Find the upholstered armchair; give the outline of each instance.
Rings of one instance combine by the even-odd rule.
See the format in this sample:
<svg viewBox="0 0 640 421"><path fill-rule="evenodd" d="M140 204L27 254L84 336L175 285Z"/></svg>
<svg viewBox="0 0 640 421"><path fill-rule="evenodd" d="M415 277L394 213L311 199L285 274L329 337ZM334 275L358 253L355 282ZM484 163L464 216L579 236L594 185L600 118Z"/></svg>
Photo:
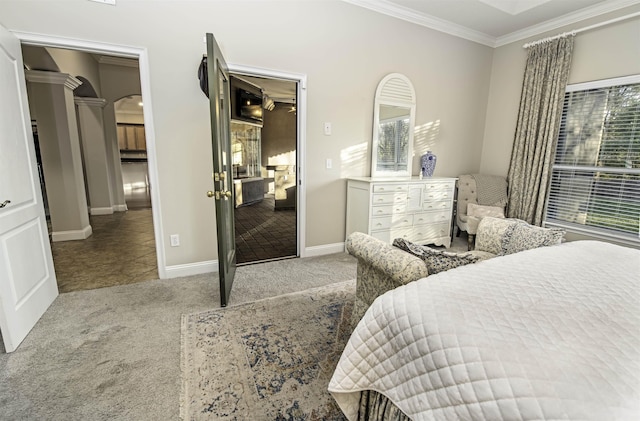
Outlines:
<svg viewBox="0 0 640 421"><path fill-rule="evenodd" d="M486 216L501 218L505 217L505 208L507 203L508 191L506 178L501 176L474 174L459 175L457 186L458 191L457 198L456 220L457 230L457 237L463 231L467 232L468 240L468 250L472 249L480 220Z"/></svg>

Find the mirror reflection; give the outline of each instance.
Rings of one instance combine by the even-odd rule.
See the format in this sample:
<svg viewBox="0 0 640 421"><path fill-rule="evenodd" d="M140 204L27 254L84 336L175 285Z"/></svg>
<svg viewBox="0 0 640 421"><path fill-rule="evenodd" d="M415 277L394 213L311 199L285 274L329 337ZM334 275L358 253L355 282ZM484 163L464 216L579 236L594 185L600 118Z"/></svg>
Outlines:
<svg viewBox="0 0 640 421"><path fill-rule="evenodd" d="M379 112L378 139L377 157L376 162L377 166L376 171L407 171L409 158L408 154L410 123L410 109L406 107L393 106L389 105L379 105Z"/></svg>
<svg viewBox="0 0 640 421"><path fill-rule="evenodd" d="M415 92L411 83L407 77L401 74L395 73L388 75L380 82L376 91L374 114L371 177L381 176L390 177L411 176L414 122L415 122Z"/></svg>

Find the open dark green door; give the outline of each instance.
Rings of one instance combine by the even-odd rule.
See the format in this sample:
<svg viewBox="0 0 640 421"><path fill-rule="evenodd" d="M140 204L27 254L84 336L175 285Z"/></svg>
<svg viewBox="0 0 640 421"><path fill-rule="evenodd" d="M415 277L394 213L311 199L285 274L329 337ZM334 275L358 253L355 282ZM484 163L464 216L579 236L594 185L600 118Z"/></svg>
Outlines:
<svg viewBox="0 0 640 421"><path fill-rule="evenodd" d="M208 194L215 199L218 252L219 275L221 306L225 307L228 302L234 278L236 264L233 187L233 181L231 176L232 160L230 134L230 88L228 68L220 49L212 34L206 34L207 48L207 69L213 153L213 171L214 191Z"/></svg>

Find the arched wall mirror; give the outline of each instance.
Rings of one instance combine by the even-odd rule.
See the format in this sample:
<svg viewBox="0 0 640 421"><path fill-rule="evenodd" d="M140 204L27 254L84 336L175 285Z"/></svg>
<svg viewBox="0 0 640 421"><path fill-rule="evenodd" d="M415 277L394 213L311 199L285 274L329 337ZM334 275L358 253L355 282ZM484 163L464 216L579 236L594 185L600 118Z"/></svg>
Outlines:
<svg viewBox="0 0 640 421"><path fill-rule="evenodd" d="M398 73L393 73L384 77L379 84L376 91L374 106L374 110L371 177L401 177L411 176L412 155L416 102L415 91L411 82L406 76Z"/></svg>

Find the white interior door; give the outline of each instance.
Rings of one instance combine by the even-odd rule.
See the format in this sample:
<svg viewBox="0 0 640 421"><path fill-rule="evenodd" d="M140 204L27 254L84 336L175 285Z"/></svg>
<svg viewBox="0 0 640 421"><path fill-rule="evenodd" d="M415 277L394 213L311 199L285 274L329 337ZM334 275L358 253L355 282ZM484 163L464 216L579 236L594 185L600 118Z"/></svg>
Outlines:
<svg viewBox="0 0 640 421"><path fill-rule="evenodd" d="M57 296L58 292L40 187L28 106L20 41L1 25L0 27L0 221L0 328L7 353L15 350Z"/></svg>

